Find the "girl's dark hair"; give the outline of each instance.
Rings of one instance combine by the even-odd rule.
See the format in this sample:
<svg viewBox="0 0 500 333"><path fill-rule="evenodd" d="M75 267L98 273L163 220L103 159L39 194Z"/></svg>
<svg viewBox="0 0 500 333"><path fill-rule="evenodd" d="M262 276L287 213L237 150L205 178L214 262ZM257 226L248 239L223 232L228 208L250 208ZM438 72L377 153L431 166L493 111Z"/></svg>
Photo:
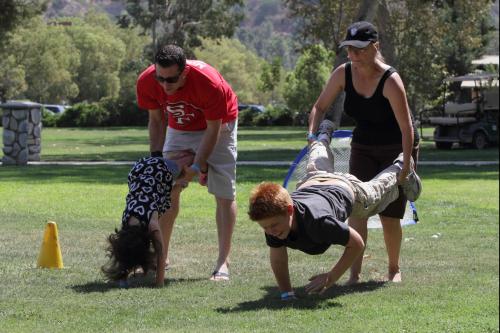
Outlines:
<svg viewBox="0 0 500 333"><path fill-rule="evenodd" d="M109 235L107 239L109 244L106 250L109 261L100 268L108 280L115 281L127 278L128 274L136 268L141 267L145 273L154 266L154 251L152 247L152 241L150 236L148 230L140 226L128 226L119 230L115 229L115 233Z"/></svg>
<svg viewBox="0 0 500 333"><path fill-rule="evenodd" d="M178 46L174 45L166 45L158 50L155 56L155 63L165 68L175 65L178 65L179 69L179 72L182 72L184 70L186 63L186 57L184 52L182 48Z"/></svg>

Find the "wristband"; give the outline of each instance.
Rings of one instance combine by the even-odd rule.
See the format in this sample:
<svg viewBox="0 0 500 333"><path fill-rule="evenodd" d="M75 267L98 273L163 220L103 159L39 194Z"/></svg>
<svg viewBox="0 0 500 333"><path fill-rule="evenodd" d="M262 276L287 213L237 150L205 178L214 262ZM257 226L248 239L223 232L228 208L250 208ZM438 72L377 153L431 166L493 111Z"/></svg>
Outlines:
<svg viewBox="0 0 500 333"><path fill-rule="evenodd" d="M201 173L201 170L199 165L195 163L194 163L189 167L191 168L197 172L197 173Z"/></svg>
<svg viewBox="0 0 500 333"><path fill-rule="evenodd" d="M307 139L310 140L317 140L317 136L314 134L310 132L307 134Z"/></svg>
<svg viewBox="0 0 500 333"><path fill-rule="evenodd" d="M150 154L151 157L163 157L163 155L162 151L152 151Z"/></svg>
<svg viewBox="0 0 500 333"><path fill-rule="evenodd" d="M294 291L290 291L288 292L282 292L281 295L281 300L285 300L296 299Z"/></svg>

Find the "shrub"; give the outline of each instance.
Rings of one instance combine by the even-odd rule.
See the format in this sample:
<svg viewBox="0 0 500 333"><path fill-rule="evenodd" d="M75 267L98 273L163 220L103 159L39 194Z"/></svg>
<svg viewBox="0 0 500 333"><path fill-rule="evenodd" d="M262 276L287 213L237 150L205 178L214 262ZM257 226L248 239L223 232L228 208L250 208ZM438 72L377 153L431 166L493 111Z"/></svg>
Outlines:
<svg viewBox="0 0 500 333"><path fill-rule="evenodd" d="M54 113L46 110L47 109L43 108L41 109L42 119L42 125L45 127L56 127L57 122L60 117L60 115Z"/></svg>
<svg viewBox="0 0 500 333"><path fill-rule="evenodd" d="M267 126L272 125L272 121L273 121L270 113L266 111L267 112L260 113L254 118L254 122L253 122L255 126Z"/></svg>
<svg viewBox="0 0 500 333"><path fill-rule="evenodd" d="M84 102L76 104L69 108L61 115L57 121L57 126L62 127L91 127L106 126L109 121L110 113L105 109L98 103L86 103Z"/></svg>
<svg viewBox="0 0 500 333"><path fill-rule="evenodd" d="M251 108L247 108L240 111L238 115L238 124L241 126L253 126L255 121L255 119L258 115L259 113Z"/></svg>
<svg viewBox="0 0 500 333"><path fill-rule="evenodd" d="M268 106L266 109L266 113L269 113L269 117L271 120L272 125L281 126L286 126L293 125L294 120L293 118L292 111L289 109L284 105L276 105L272 106Z"/></svg>
<svg viewBox="0 0 500 333"><path fill-rule="evenodd" d="M102 99L100 103L102 107L108 111L110 115L108 121L107 126L143 126L147 125L148 121L148 112L145 111L138 108L134 96L134 98L127 100L120 98L108 98Z"/></svg>

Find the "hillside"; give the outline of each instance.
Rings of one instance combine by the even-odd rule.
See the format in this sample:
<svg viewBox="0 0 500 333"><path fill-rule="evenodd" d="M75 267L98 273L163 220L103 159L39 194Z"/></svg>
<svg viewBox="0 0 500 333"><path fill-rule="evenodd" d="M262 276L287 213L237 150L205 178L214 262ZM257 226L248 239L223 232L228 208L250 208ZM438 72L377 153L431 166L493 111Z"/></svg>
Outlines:
<svg viewBox="0 0 500 333"><path fill-rule="evenodd" d="M236 37L246 46L257 54L270 62L274 57L280 57L284 66L288 68L293 68L297 56L295 50L299 48L293 40L293 21L286 16L286 9L284 8L281 0L247 0L245 3L245 18L241 23L240 27L236 33ZM113 18L118 16L124 12L125 8L125 0L51 0L45 15L48 18L68 16L82 16L92 8L108 13Z"/></svg>
<svg viewBox="0 0 500 333"><path fill-rule="evenodd" d="M289 68L293 68L297 58L297 50L301 48L297 43L294 34L294 27L293 20L287 17L287 12L281 0L247 0L245 8L245 17L236 33L236 37L246 46L260 56L270 62L276 57L280 58L284 67Z"/></svg>
<svg viewBox="0 0 500 333"><path fill-rule="evenodd" d="M50 0L45 16L49 18L67 16L83 16L89 9L94 8L108 13L110 16L115 17L122 13L125 7L124 5L124 1L108 0Z"/></svg>

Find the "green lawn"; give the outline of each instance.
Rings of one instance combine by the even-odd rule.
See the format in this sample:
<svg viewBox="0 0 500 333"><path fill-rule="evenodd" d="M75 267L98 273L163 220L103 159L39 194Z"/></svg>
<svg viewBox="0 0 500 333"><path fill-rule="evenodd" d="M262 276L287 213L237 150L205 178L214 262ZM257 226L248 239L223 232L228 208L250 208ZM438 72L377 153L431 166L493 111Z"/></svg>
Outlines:
<svg viewBox="0 0 500 333"><path fill-rule="evenodd" d="M371 230L364 270L364 282L356 287L336 287L323 296L305 296L303 287L311 275L327 269L340 254L341 248L332 248L325 255L314 257L290 251L291 275L301 299L292 303L281 303L270 269L262 232L245 216L249 190L262 180L283 181L287 167L238 167L238 220L234 237L230 283L215 283L207 280L216 256L216 239L213 202L208 200L204 189L193 183L184 195L186 199L174 233L172 248L172 269L167 273L168 284L161 290L150 288L153 279L136 279L129 290L121 290L105 283L98 269L106 260L104 253L105 236L118 226L127 188L126 181L129 166L46 166L4 167L0 172L0 332L167 332L277 332L285 330L292 332L499 332L498 243L499 215L498 167L419 167L424 183L424 193L417 205L422 223L404 228L402 255L403 284L397 285L378 282L385 272L386 261L381 230ZM148 152L146 128L86 129L62 129L46 128L42 135L42 159L46 161L91 160L134 160ZM304 144L304 128L239 128L239 160L292 160ZM35 269L46 220L57 221L65 268L61 270ZM470 149L436 150L431 142L423 142L421 160L498 160L498 147L478 151Z"/></svg>
<svg viewBox="0 0 500 333"><path fill-rule="evenodd" d="M0 332L302 332L499 332L499 326L499 206L498 167L421 167L419 171L423 180L424 192L417 204L421 221L418 225L405 227L402 254L403 284L386 284L379 281L385 272L386 261L381 230L370 231L364 271L364 282L353 288L337 286L322 296L305 296L303 288L311 275L328 269L341 253L341 247L334 247L321 256L310 256L290 250L291 275L300 299L290 303L281 303L268 262L268 254L262 231L245 216L249 190L261 180L282 181L287 167L238 167L238 220L234 235L230 283L215 283L207 281L216 257L216 238L213 201L207 200L205 189L193 183L186 191L184 205L174 231L172 249L172 268L167 274L168 282L163 289L151 288L152 278L133 281L130 290L118 289L104 282L98 268L106 261L104 252L105 238L119 223L127 188L126 181L129 166L44 166L10 167L0 166ZM53 159L65 158L65 148L57 146L66 141L87 151L86 158L102 144L119 155L132 147L142 148L134 141L146 138L144 130L128 129L123 131L89 131L63 130L64 135L73 135L71 140L58 139L58 130L45 130L46 145L55 143ZM47 219L57 221L65 268L61 271L35 268ZM279 142L292 142L300 148L301 131L290 129L283 140L273 138L270 130L243 130L241 144L245 152L264 151L270 146L251 145L252 137L261 133L270 137L269 145L279 149ZM124 136L130 139L121 146L117 145ZM134 159L131 153L123 159ZM84 134L83 143L77 137Z"/></svg>
<svg viewBox="0 0 500 333"><path fill-rule="evenodd" d="M61 128L44 128L42 132L42 161L66 161L70 160L85 161L99 161L114 160L131 161L148 154L149 150L147 128L99 128L93 129ZM292 161L298 152L305 144L305 128L293 127L273 127L251 128L240 127L238 135L238 160L243 161ZM443 161L473 160L498 161L498 147L488 148L480 151L473 149L456 148L450 151L436 150L433 142L425 141L421 145L420 160L425 161L445 160ZM432 129L428 128L424 133L430 133ZM0 148L0 158L4 153ZM0 128L0 137L2 134L2 128Z"/></svg>

